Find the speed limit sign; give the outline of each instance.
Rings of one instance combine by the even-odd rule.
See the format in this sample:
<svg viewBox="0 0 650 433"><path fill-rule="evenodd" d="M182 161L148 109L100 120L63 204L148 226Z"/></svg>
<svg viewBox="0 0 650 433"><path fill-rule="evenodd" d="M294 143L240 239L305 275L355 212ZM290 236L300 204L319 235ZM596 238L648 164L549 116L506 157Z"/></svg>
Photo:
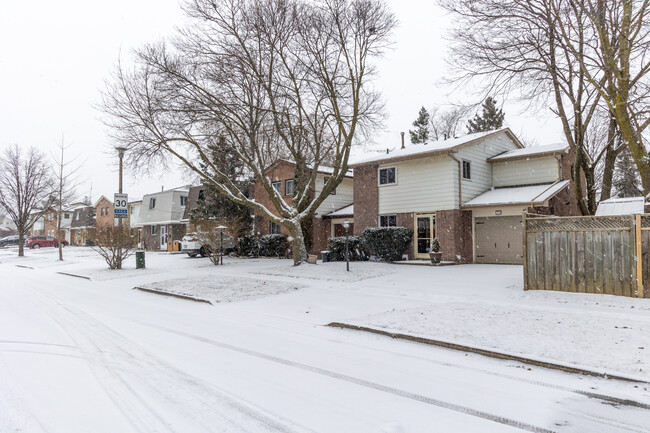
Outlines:
<svg viewBox="0 0 650 433"><path fill-rule="evenodd" d="M128 194L114 193L114 218L128 218Z"/></svg>

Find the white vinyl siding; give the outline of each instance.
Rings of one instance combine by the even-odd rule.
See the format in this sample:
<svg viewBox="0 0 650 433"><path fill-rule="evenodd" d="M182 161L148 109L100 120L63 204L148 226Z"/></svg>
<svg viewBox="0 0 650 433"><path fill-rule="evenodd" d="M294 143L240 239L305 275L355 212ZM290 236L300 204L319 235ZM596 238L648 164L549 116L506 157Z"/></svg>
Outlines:
<svg viewBox="0 0 650 433"><path fill-rule="evenodd" d="M170 190L144 196L143 203L150 203L153 198L155 201L155 209L148 206L141 206L137 218L139 224L148 225L152 223L157 223L175 221L179 221L183 216L185 206L181 205L181 196L187 196L188 190Z"/></svg>
<svg viewBox="0 0 650 433"><path fill-rule="evenodd" d="M492 187L492 168L491 163L487 162L487 159L505 152L519 148L509 137L504 133L489 137L478 143L469 146L461 147L455 155L458 160L471 162L471 179L462 179L461 189L463 203L468 201L483 193ZM457 182L458 164L455 163L456 182Z"/></svg>
<svg viewBox="0 0 650 433"><path fill-rule="evenodd" d="M386 164L386 168L397 165L398 180L397 184L386 187L378 187L379 214L386 214L429 211L453 209L458 207L458 186L457 163L447 155L399 162L395 164Z"/></svg>
<svg viewBox="0 0 650 433"><path fill-rule="evenodd" d="M319 217L323 215L334 211L344 207L353 203L353 178L344 178L342 182L336 187L337 193L333 195L329 195L318 208L316 212ZM315 188L315 192L318 196L323 189L325 175L319 174L316 180Z"/></svg>
<svg viewBox="0 0 650 433"><path fill-rule="evenodd" d="M507 161L496 162L492 163L493 177L494 187L549 183L559 180L559 163L554 155L542 157Z"/></svg>

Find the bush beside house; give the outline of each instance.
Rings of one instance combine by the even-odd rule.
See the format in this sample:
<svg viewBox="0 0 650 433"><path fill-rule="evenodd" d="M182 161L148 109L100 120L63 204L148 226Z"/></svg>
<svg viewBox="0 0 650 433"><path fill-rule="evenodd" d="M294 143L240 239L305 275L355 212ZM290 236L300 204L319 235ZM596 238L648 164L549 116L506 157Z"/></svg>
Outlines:
<svg viewBox="0 0 650 433"><path fill-rule="evenodd" d="M376 227L372 228L366 228L363 233L363 238L364 242L371 254L375 256L379 260L391 262L401 260L403 255L407 250L410 245L413 235L413 231L404 227Z"/></svg>
<svg viewBox="0 0 650 433"><path fill-rule="evenodd" d="M356 236L348 236L348 243L349 261L359 261L368 260L368 254L362 237ZM328 238L328 249L330 252L330 259L333 261L345 261L345 247L346 237L343 236L339 237Z"/></svg>

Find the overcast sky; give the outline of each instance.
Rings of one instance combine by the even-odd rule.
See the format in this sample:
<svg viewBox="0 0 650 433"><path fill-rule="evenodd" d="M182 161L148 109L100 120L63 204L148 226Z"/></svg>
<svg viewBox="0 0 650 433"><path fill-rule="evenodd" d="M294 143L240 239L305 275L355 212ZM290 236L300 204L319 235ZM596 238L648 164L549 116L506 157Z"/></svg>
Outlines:
<svg viewBox="0 0 650 433"><path fill-rule="evenodd" d="M182 25L184 18L177 0L115 0L103 3L84 0L33 0L28 2L3 1L0 9L0 148L15 144L26 147L35 146L51 154L62 138L71 145L69 156L77 155L84 163L83 176L87 181L80 192L81 196L88 195L92 186L92 197L95 201L102 194L110 198L117 189L117 156L100 120L101 114L92 106L99 100L99 92L120 57L127 63L132 49L170 34L176 26ZM395 44L379 65L380 76L375 85L383 92L388 116L384 131L378 131L375 140L377 148L396 147L400 142L399 131L408 131L421 105L428 108L455 102L477 102L479 96L450 94L451 90L441 85L440 81L448 72L444 60L449 53L444 35L452 23L436 5L434 0L389 0L390 5L400 21L394 36ZM535 145L563 141L559 123L547 108L535 113L525 111L522 104L514 100L505 102L506 124ZM193 179L184 177L179 170L146 177L130 175L127 169L124 180L124 189L132 199L147 193L191 183Z"/></svg>

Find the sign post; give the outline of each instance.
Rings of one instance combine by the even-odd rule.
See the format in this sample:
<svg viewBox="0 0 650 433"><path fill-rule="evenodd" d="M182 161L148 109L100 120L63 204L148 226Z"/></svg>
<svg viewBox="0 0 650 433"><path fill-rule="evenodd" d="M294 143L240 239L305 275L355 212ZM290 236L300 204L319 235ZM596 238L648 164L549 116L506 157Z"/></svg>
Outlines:
<svg viewBox="0 0 650 433"><path fill-rule="evenodd" d="M114 218L123 219L128 217L128 194L116 193L114 195Z"/></svg>

